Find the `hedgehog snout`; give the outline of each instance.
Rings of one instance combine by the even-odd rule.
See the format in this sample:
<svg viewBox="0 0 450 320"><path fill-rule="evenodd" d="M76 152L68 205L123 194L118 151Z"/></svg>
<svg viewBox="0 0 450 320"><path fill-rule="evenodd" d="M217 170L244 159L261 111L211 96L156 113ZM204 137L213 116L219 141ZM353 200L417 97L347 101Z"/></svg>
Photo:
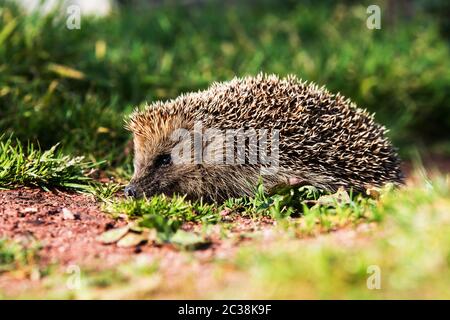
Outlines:
<svg viewBox="0 0 450 320"><path fill-rule="evenodd" d="M125 187L124 192L126 196L130 197L137 198L139 197L139 193L136 186L130 183L130 184Z"/></svg>

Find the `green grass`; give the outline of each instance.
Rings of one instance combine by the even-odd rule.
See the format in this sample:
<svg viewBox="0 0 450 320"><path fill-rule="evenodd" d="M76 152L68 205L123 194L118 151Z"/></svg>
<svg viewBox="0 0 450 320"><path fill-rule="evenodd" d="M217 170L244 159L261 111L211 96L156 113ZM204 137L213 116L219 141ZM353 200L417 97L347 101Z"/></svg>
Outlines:
<svg viewBox="0 0 450 320"><path fill-rule="evenodd" d="M83 190L95 196L97 200L105 203L110 202L113 197L124 188L122 184L112 181L104 183L99 182L95 181L90 181L87 186L83 186L82 190Z"/></svg>
<svg viewBox="0 0 450 320"><path fill-rule="evenodd" d="M450 208L450 184L448 178L439 178L433 181L423 181L421 185L400 190L387 189L382 192L379 200L368 203L364 201L357 204L353 202L347 206L348 212L344 214L335 208L320 206L321 215L314 216L317 239L310 238L311 232L303 227L307 222L310 212L297 219L282 219L270 242L260 235L254 237L252 242L242 247L234 258L223 260L219 258L215 261L214 276L208 292L193 294L191 285L196 285L188 280L176 287L179 293L198 298L261 298L265 299L332 298L344 299L385 298L450 298ZM339 237L322 228L324 215L328 218L360 217L356 223L346 224L347 228L341 229L345 236ZM381 271L381 289L369 289L366 284L373 271L374 265ZM234 280L224 287L219 279L231 273ZM360 230L361 222L370 231L353 231ZM137 293L137 297L153 297ZM159 289L164 290L165 286L161 284ZM352 238L352 234L360 236Z"/></svg>
<svg viewBox="0 0 450 320"><path fill-rule="evenodd" d="M206 204L200 201L196 202L187 201L184 196L179 196L169 197L162 195L158 195L148 199L144 198L136 200L131 198L125 199L120 199L106 205L105 210L112 213L124 213L131 217L143 217L151 215L159 215L164 217L177 219L181 221L208 222L217 222L217 212L215 212L215 206L211 204Z"/></svg>
<svg viewBox="0 0 450 320"><path fill-rule="evenodd" d="M238 271L251 276L231 288L225 293L225 297L251 298L350 298L354 299L375 298L438 298L442 299L450 297L450 201L450 186L448 178L427 183L422 186L387 193L371 211L382 218L382 222L377 225L374 230L364 237L336 243L336 238L331 237L310 243L286 241L274 242L262 251L256 244L242 249L236 260L231 263ZM369 290L366 284L371 272L369 266L378 266L381 272L381 290ZM249 290L239 290L242 288L252 288Z"/></svg>
<svg viewBox="0 0 450 320"><path fill-rule="evenodd" d="M38 253L41 246L37 243L33 241L26 241L29 243L22 243L19 241L12 240L5 238L0 238L0 275L5 272L28 273L32 273L33 269L35 272L39 261L39 255Z"/></svg>
<svg viewBox="0 0 450 320"><path fill-rule="evenodd" d="M144 229L155 231L159 243L172 242L174 237L182 237L182 242L191 240L185 237L196 237L196 233L184 234L180 229L185 222L193 222L201 225L204 232L203 237L197 238L201 243L207 235L208 226L218 224L224 230L235 225L232 217L241 216L256 221L266 217L276 221L280 225L285 227L285 232L310 236L335 230L343 227L356 225L360 223L379 222L383 217L375 210L378 200L362 195L351 196L345 190L340 190L334 194L329 194L319 190L312 186L305 186L298 188L289 188L272 195L265 194L263 185L259 184L255 189L255 193L253 197L235 198L229 199L222 204L206 204L201 201L187 201L183 196L176 196L169 198L163 195L157 195L150 198L134 199L128 198L124 199L120 198L107 200L103 207L104 211L108 212L116 217L121 214L125 214L131 222L130 233L137 233L141 234ZM119 229L105 232L103 242L109 243L118 241L129 230ZM377 197L383 197L385 193L391 192L392 188L388 186L384 189L377 190ZM225 212L232 222L228 224L223 221L221 214ZM141 239L150 240L146 233ZM303 219L294 219L300 215ZM154 237L154 233L150 233L149 237Z"/></svg>
<svg viewBox="0 0 450 320"><path fill-rule="evenodd" d="M27 299L126 299L138 294L145 294L150 293L161 284L161 279L158 273L160 266L155 262L144 260L121 264L113 268L105 268L85 267L80 269L76 268L72 269L68 268L53 269L48 277L42 278L42 282L46 290L39 293L40 288L32 288L26 292L21 293L20 298ZM0 290L0 298L2 294Z"/></svg>
<svg viewBox="0 0 450 320"><path fill-rule="evenodd" d="M117 199L107 202L104 206L104 210L115 216L119 214L125 214L135 221L135 224L139 230L143 228L157 231L157 237L159 242L169 242L173 240L173 237L178 237L184 232L178 232L184 222L197 222L205 225L216 223L220 220L219 212L221 208L211 204L206 204L200 201L196 202L187 201L181 196L176 196L169 198L163 195L158 195L149 199L145 198L136 200L134 199ZM181 235L185 238L188 235Z"/></svg>
<svg viewBox="0 0 450 320"><path fill-rule="evenodd" d="M68 155L64 155L58 145L56 145L47 150L43 150L29 142L25 147L18 139L0 137L0 189L8 189L22 187L39 187L45 190L49 190L49 188L62 188L91 194L101 201L106 202L123 188L122 184L112 181L104 183L99 182L92 178L98 171L105 162L95 162L87 160L82 156L76 157L72 157Z"/></svg>
<svg viewBox="0 0 450 320"><path fill-rule="evenodd" d="M0 137L0 188L6 189L24 186L38 186L45 189L56 187L68 188L78 190L85 190L88 182L92 180L87 175L97 164L87 161L82 157L72 157L62 154L57 148L57 144L48 150L44 151L30 143L24 146L18 140L14 141L11 137L7 139Z"/></svg>

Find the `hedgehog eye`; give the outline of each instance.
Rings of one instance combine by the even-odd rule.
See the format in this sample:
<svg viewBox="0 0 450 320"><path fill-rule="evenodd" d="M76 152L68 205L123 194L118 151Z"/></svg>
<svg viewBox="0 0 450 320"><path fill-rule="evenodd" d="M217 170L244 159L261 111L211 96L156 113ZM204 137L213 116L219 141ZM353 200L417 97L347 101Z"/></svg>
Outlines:
<svg viewBox="0 0 450 320"><path fill-rule="evenodd" d="M170 164L171 162L171 155L169 154L161 154L163 155L159 155L155 160L155 162L154 162L156 167L166 166Z"/></svg>

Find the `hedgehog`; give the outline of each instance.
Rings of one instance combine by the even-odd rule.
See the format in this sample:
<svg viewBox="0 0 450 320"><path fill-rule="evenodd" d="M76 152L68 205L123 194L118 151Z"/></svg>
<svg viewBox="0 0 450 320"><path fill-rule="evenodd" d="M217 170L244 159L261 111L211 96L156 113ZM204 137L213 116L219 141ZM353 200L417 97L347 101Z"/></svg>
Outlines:
<svg viewBox="0 0 450 320"><path fill-rule="evenodd" d="M400 186L404 181L397 152L386 136L387 129L374 121L374 115L358 107L350 100L339 94L332 94L325 88L290 75L284 78L261 73L256 76L238 77L226 82L215 82L206 90L183 94L172 100L155 102L137 109L126 118L125 127L133 133L134 155L134 174L124 193L132 197L152 196L157 194L174 195L183 195L190 199L216 202L254 194L255 186L262 183L267 193L281 186L293 187L307 185L314 186L324 191L333 192L341 188L363 194L370 187L381 187L388 183Z"/></svg>

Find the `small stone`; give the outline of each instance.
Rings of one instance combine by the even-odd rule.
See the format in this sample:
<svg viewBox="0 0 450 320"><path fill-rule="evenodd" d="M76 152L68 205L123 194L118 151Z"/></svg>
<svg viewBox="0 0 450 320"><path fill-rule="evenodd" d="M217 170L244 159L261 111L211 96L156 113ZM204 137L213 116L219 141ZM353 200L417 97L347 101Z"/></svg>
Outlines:
<svg viewBox="0 0 450 320"><path fill-rule="evenodd" d="M63 219L66 220L73 220L77 218L75 216L73 212L66 208L64 208L62 209Z"/></svg>
<svg viewBox="0 0 450 320"><path fill-rule="evenodd" d="M24 208L22 211L21 209L21 213L25 214L28 213L34 213L38 212L38 209L34 207L28 207Z"/></svg>

